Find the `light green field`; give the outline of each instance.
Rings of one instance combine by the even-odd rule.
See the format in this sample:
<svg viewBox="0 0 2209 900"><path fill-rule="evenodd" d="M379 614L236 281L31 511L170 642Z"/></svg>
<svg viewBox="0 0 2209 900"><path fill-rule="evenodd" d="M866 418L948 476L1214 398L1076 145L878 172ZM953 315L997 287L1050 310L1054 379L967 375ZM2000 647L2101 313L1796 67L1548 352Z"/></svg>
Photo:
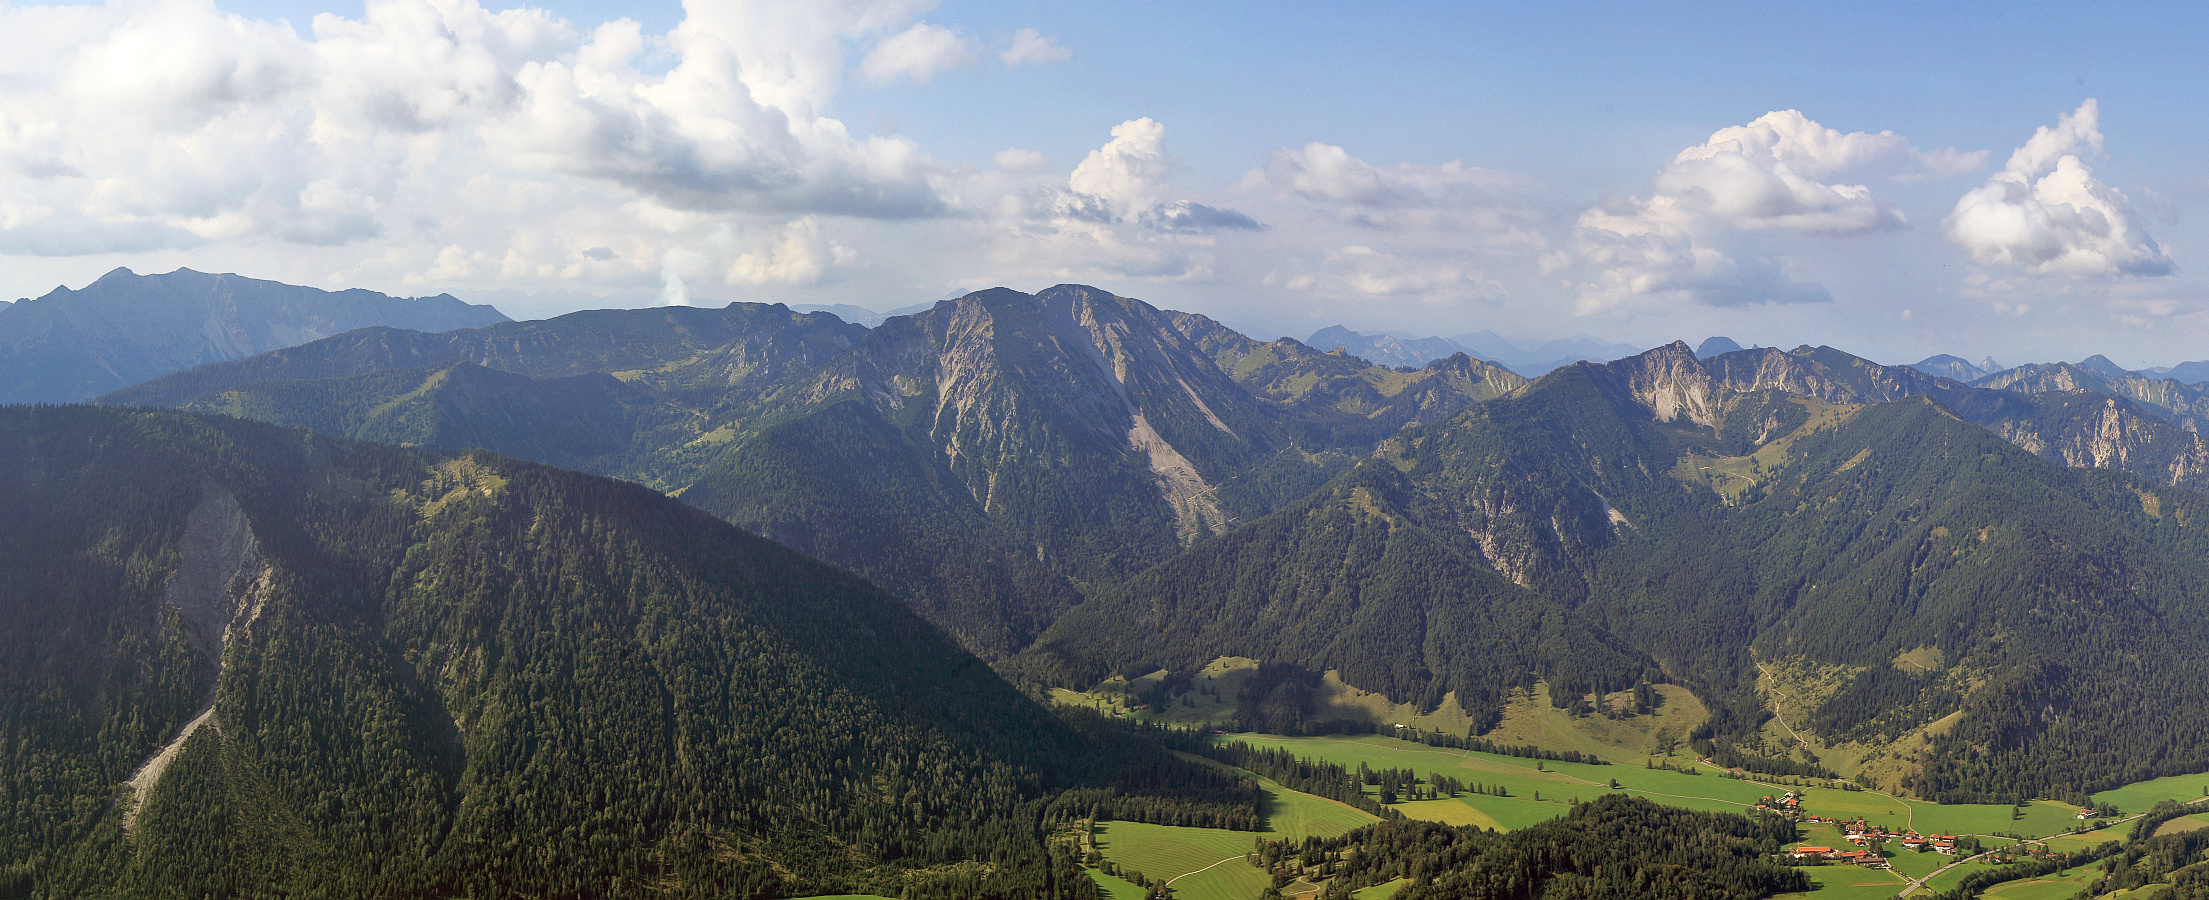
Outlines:
<svg viewBox="0 0 2209 900"><path fill-rule="evenodd" d="M1841 866L1808 867L1804 870L1812 879L1814 888L1812 892L1777 895L1773 900L1889 900L1907 884L1906 880L1887 871Z"/></svg>
<svg viewBox="0 0 2209 900"><path fill-rule="evenodd" d="M2155 836L2180 833L2209 828L2209 814L2194 814L2170 820L2157 828Z"/></svg>
<svg viewBox="0 0 2209 900"><path fill-rule="evenodd" d="M1099 870L1092 868L1086 870L1093 881L1097 883L1109 900L1143 900L1147 892L1142 888L1123 879L1106 874Z"/></svg>
<svg viewBox="0 0 2209 900"><path fill-rule="evenodd" d="M1618 780L1622 792L1644 796L1664 804L1711 811L1742 812L1762 797L1793 789L1804 793L1807 813L1830 818L1861 819L1898 831L1914 829L1922 833L1992 836L1996 831L2040 836L2063 833L2076 823L2074 805L2052 801L2034 801L2016 817L2008 804L1944 805L1892 797L1882 793L1799 786L1819 783L1803 779L1745 780L1725 777L1710 769L1698 776L1628 763L1603 766L1543 761L1538 771L1533 760L1429 746L1382 736L1287 737L1243 734L1226 737L1260 746L1282 747L1298 755L1329 761L1353 769L1361 763L1374 768L1410 768L1422 774L1445 773L1471 783L1505 786L1511 797L1468 794L1455 799L1399 804L1406 815L1449 823L1516 829L1565 814L1574 800L1585 800L1609 790L1608 782Z"/></svg>
<svg viewBox="0 0 2209 900"><path fill-rule="evenodd" d="M2124 786L2092 795L2093 802L2112 804L2128 815L2148 811L2158 800L2192 801L2209 795L2209 775L2196 774L2160 778Z"/></svg>
<svg viewBox="0 0 2209 900"><path fill-rule="evenodd" d="M2067 900L2083 891L2100 874L2098 866L2087 865L2076 868L2065 875L2021 880L1991 887L1980 896L1986 900Z"/></svg>
<svg viewBox="0 0 2209 900"><path fill-rule="evenodd" d="M1140 871L1153 880L1167 880L1178 898L1189 900L1247 900L1270 881L1264 873L1242 861L1243 855L1251 851L1257 838L1298 840L1308 836L1333 837L1378 820L1375 816L1342 804L1283 788L1268 779L1256 778L1266 797L1262 804L1267 827L1259 833L1123 822L1099 822L1096 833L1099 850L1120 867Z"/></svg>
<svg viewBox="0 0 2209 900"><path fill-rule="evenodd" d="M1253 833L1128 822L1102 822L1095 829L1098 849L1124 871L1137 870L1153 881L1166 881L1183 900L1247 900L1270 882L1267 876L1241 859L1255 847Z"/></svg>
<svg viewBox="0 0 2209 900"><path fill-rule="evenodd" d="M1366 888L1353 892L1353 897L1357 900L1389 900L1410 883L1409 879L1400 879L1384 884Z"/></svg>
<svg viewBox="0 0 2209 900"><path fill-rule="evenodd" d="M1953 862L1956 858L1929 851L1923 852L1900 848L1899 844L1890 842L1889 849L1893 854L1888 861L1895 871L1900 872L1912 878L1923 878Z"/></svg>
<svg viewBox="0 0 2209 900"><path fill-rule="evenodd" d="M1975 861L1964 863L1926 882L1927 887L1935 891L1945 891L1955 888L1965 877L1977 872L1999 867L1990 863Z"/></svg>

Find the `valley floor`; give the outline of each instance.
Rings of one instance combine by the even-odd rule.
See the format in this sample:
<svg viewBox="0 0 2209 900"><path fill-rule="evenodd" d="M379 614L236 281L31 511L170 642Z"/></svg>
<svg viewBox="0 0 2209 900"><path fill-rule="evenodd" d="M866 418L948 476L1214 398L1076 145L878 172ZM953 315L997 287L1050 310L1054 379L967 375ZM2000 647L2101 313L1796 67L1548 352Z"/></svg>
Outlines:
<svg viewBox="0 0 2209 900"><path fill-rule="evenodd" d="M1990 851L2032 837L2057 850L2075 850L2124 837L2124 821L2080 833L2075 805L2038 800L2021 809L1999 804L1943 805L1827 786L1836 783L1796 778L1750 778L1728 775L1684 757L1664 761L1699 774L1633 764L1596 765L1546 761L1435 747L1383 736L1299 737L1235 733L1220 736L1356 769L1412 769L1424 781L1439 773L1491 792L1392 804L1410 818L1504 830L1523 828L1564 815L1572 805L1615 790L1686 808L1739 813L1766 797L1794 790L1802 795L1805 816L1864 821L1898 831L1977 837ZM1243 860L1257 835L1227 830L1106 822L1096 826L1097 848L1122 871L1136 870L1152 881L1166 881L1183 900L1248 900L1267 884L1267 876ZM1896 849L1887 870L1836 865L1807 868L1817 888L1784 900L1886 900L1925 878L1919 896L1953 887L1967 875L1993 863ZM1269 796L1267 838L1334 836L1375 820L1369 814L1260 779ZM2146 781L2097 794L2094 799L2135 815L2160 800L2202 800L2209 774ZM1983 895L1998 900L2034 900L2072 897L2092 878L2081 869L2000 885ZM1840 831L1830 824L1805 824L1801 844L1848 847ZM1119 879L1100 877L1110 897L1141 897L1140 888ZM2167 824L2166 829L2209 826L2209 812ZM1298 883L1284 890L1284 896L1316 895L1317 886ZM1396 885L1360 891L1359 897L1389 897Z"/></svg>

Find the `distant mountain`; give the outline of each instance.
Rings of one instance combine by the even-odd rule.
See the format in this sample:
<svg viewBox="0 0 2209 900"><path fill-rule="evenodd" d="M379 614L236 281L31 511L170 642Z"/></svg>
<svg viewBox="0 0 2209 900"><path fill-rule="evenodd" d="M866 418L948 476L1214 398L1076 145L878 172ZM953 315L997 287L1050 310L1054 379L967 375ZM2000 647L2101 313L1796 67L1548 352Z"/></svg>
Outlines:
<svg viewBox="0 0 2209 900"><path fill-rule="evenodd" d="M871 328L878 325L888 316L869 309L848 304L812 305L792 305L793 310L799 312L826 312L845 321Z"/></svg>
<svg viewBox="0 0 2209 900"><path fill-rule="evenodd" d="M1714 336L1707 339L1695 348L1695 356L1707 358L1744 349L1738 343L1729 338L1721 336Z"/></svg>
<svg viewBox="0 0 2209 900"><path fill-rule="evenodd" d="M1910 365L1910 367L1931 375L1948 378L1960 382L1969 383L2001 369L1990 357L1982 364L1974 364L1962 358L1946 354L1939 354Z"/></svg>
<svg viewBox="0 0 2209 900"><path fill-rule="evenodd" d="M1075 898L1050 885L1088 884L1072 857L1045 846L1056 824L1084 815L1250 826L1258 798L1247 784L1105 733L1087 733L1058 720L877 588L637 486L484 454L431 455L229 419L76 406L0 408L0 613L0 784L9 784L0 828L0 883L22 896L626 896L645 884L676 897L805 896L834 893Z"/></svg>
<svg viewBox="0 0 2209 900"><path fill-rule="evenodd" d="M2209 361L2194 361L2177 364L2160 374L2165 377L2192 385L2209 384Z"/></svg>
<svg viewBox="0 0 2209 900"><path fill-rule="evenodd" d="M436 334L381 328L363 329L301 346L181 372L99 398L102 403L200 409L313 427L343 436L451 450L479 447L625 477L665 490L680 489L728 445L735 427L757 430L758 403L793 380L805 379L868 331L829 315L797 313L778 305L735 303L721 309L686 307L584 311L548 319ZM430 377L458 362L507 374L504 379L462 368L460 379ZM565 448L558 456L543 455L550 446Z"/></svg>
<svg viewBox="0 0 2209 900"><path fill-rule="evenodd" d="M1638 353L1642 347L1605 341L1585 334L1559 339L1537 342L1505 338L1489 330L1449 338L1473 355L1502 364L1527 377L1537 377L1579 361L1606 361Z"/></svg>
<svg viewBox="0 0 2209 900"><path fill-rule="evenodd" d="M331 292L229 275L210 275L183 268L167 274L141 276L120 267L80 290L59 288L39 298L0 306L0 403L81 401L171 372L205 364L247 357L369 326L390 326L430 332L477 327L509 321L493 307L468 305L448 295L423 298L396 298L364 290Z"/></svg>
<svg viewBox="0 0 2209 900"><path fill-rule="evenodd" d="M1458 345L1443 338L1404 338L1386 334L1364 335L1340 326L1330 326L1313 334L1305 343L1326 352L1341 348L1351 355L1388 367L1421 367L1465 350Z"/></svg>
<svg viewBox="0 0 2209 900"><path fill-rule="evenodd" d="M1515 341L1486 330L1449 338L1357 333L1341 326L1330 326L1315 333L1303 343L1326 352L1340 347L1352 355L1388 367L1419 368L1459 352L1505 367L1524 377L1536 377L1563 366L1584 360L1603 361L1639 352L1640 348L1607 342L1585 335L1542 342Z"/></svg>
<svg viewBox="0 0 2209 900"><path fill-rule="evenodd" d="M2140 373L2125 369L2119 366L2105 356L2097 354L2089 357L2077 363L2078 367L2110 379L2121 379L2138 377Z"/></svg>
<svg viewBox="0 0 2209 900"><path fill-rule="evenodd" d="M1408 371L1379 365L1352 354L1321 351L1290 338L1258 342L1199 314L1169 313L1177 328L1242 387L1287 415L1302 445L1312 448L1363 449L1410 424L1445 420L1471 405L1518 390L1528 381L1505 368L1457 352Z"/></svg>

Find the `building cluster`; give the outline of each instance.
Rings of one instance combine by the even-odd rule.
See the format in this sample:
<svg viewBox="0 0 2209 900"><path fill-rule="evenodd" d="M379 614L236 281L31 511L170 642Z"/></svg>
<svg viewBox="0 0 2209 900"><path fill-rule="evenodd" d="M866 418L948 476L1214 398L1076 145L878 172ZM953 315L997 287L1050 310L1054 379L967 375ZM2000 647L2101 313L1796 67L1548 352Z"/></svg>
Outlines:
<svg viewBox="0 0 2209 900"><path fill-rule="evenodd" d="M1796 862L1821 862L1851 864L1874 868L1889 868L1878 847L1892 840L1907 850L1953 855L1957 854L1957 840L1955 835L1922 835L1913 830L1896 833L1862 819L1849 820L1805 814L1802 808L1802 795L1790 790L1776 798L1771 796L1762 797L1752 810L1777 813L1790 819L1808 825L1829 825L1838 829L1855 849L1842 851L1832 847L1805 845L1788 852Z"/></svg>

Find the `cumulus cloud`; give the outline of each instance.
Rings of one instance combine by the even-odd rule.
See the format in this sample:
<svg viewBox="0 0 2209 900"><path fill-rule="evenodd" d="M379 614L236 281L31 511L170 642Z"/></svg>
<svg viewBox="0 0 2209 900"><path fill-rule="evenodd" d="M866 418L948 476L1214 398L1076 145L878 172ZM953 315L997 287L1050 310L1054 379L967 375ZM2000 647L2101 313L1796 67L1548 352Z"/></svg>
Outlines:
<svg viewBox="0 0 2209 900"><path fill-rule="evenodd" d="M1109 140L1088 154L1056 185L1044 180L1042 156L1018 149L1001 152L994 160L1000 179L1012 184L987 211L983 226L1000 271L1061 279L1134 277L1161 280L1201 280L1217 276L1215 245L1231 234L1265 231L1266 226L1247 213L1181 196L1172 179L1181 166L1168 149L1164 124L1141 116L1112 127Z"/></svg>
<svg viewBox="0 0 2209 900"><path fill-rule="evenodd" d="M1167 179L1179 163L1165 151L1165 127L1148 116L1124 122L1111 128L1111 140L1085 157L1074 169L1067 185L1074 192L1101 200L1118 215L1135 215L1156 203Z"/></svg>
<svg viewBox="0 0 2209 900"><path fill-rule="evenodd" d="M1963 195L1945 222L1948 239L1968 250L1979 263L2021 269L2028 273L2082 276L2160 276L2172 273L2174 264L2145 228L2141 217L2123 193L2095 179L2080 155L2104 150L2096 100L2088 99L2075 111L2061 117L2055 128L2041 127L1987 183Z"/></svg>
<svg viewBox="0 0 2209 900"><path fill-rule="evenodd" d="M831 263L848 264L856 254L848 248L834 244L825 239L817 219L806 217L788 223L765 245L746 252L737 257L727 274L728 280L734 283L757 285L775 284L799 286L819 283Z"/></svg>
<svg viewBox="0 0 2209 900"><path fill-rule="evenodd" d="M941 72L973 65L976 59L974 48L968 41L950 29L927 23L916 23L908 29L881 40L866 54L860 66L861 73L876 83L888 83L904 80L925 83Z"/></svg>
<svg viewBox="0 0 2209 900"><path fill-rule="evenodd" d="M1986 152L1923 151L1890 131L1844 133L1824 126L1793 110L1782 110L1715 132L1707 141L1680 151L1653 179L1651 196L1628 201L1618 208L1587 210L1575 224L1573 252L1563 262L1578 264L1585 276L1573 282L1582 313L1614 307L1638 298L1668 297L1721 306L1761 303L1825 302L1832 298L1821 286L1793 281L1753 234L1856 235L1907 228L1905 217L1874 192L1869 183L1942 177L1972 170L1984 163Z"/></svg>
<svg viewBox="0 0 2209 900"><path fill-rule="evenodd" d="M1169 196L1171 176L1181 165L1166 149L1164 124L1144 116L1112 127L1110 141L1085 156L1068 177L1065 190L1050 192L1045 202L1048 217L1094 223L1122 222L1159 232L1207 233L1222 230L1261 230L1263 226L1245 213Z"/></svg>
<svg viewBox="0 0 2209 900"><path fill-rule="evenodd" d="M0 203L0 252L23 254L125 253L260 240L321 247L386 239L414 248L376 257L399 272L456 271L554 278L600 267L651 280L660 255L648 246L711 229L728 216L796 217L821 214L889 218L940 215L942 171L904 138L854 136L826 110L846 70L845 46L873 46L871 72L920 79L959 59L917 15L932 4L915 0L844 0L800 5L759 2L700 4L666 35L649 35L622 19L585 31L539 9L488 10L475 0L370 0L360 18L318 14L308 33L223 12L207 0L118 0L105 6L0 6ZM623 248L613 261L583 256L592 246Z"/></svg>
<svg viewBox="0 0 2209 900"><path fill-rule="evenodd" d="M999 57L1006 66L1016 66L1059 62L1071 58L1072 52L1033 28L1021 28L1015 33L1010 45Z"/></svg>

